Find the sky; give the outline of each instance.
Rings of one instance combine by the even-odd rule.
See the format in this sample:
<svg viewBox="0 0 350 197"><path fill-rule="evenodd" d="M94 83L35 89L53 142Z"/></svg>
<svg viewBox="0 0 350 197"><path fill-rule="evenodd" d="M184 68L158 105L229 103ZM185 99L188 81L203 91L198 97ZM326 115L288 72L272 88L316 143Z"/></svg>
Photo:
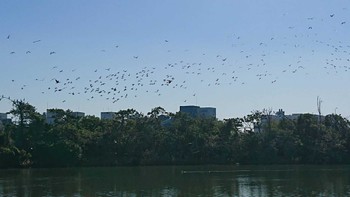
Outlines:
<svg viewBox="0 0 350 197"><path fill-rule="evenodd" d="M276 111L282 108L287 114L298 113L317 113L317 96L322 100L321 110L322 114L336 113L350 118L350 59L350 0L344 0L217 0L145 0L141 1L131 0L63 0L59 1L47 0L22 1L18 0L1 0L0 8L0 94L13 99L24 99L32 105L41 113L48 108L70 109L99 117L101 111L116 111L131 108L146 114L153 108L160 106L170 112L178 112L181 105L196 105L204 107L216 107L218 119L241 117L256 110L269 109ZM3 99L0 103L0 112L8 112L12 107L11 102Z"/></svg>

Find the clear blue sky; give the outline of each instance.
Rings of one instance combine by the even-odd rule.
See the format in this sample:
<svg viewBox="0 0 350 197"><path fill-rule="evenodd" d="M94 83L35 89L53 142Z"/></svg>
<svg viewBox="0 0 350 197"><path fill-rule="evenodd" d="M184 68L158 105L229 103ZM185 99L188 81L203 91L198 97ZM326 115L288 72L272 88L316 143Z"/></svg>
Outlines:
<svg viewBox="0 0 350 197"><path fill-rule="evenodd" d="M350 0L286 0L282 1L274 0L224 0L220 1L206 0L185 1L155 0L136 1L118 0L93 1L89 0L34 1L2 0L0 4L0 95L9 96L14 99L24 99L36 107L39 112L44 112L47 108L59 108L85 112L87 114L99 116L101 111L118 111L122 109L133 108L141 112L146 113L155 107L160 106L171 112L179 111L179 105L195 105L216 107L218 118L240 117L248 114L252 111L270 107L276 111L281 107L287 114L296 113L317 113L316 99L318 95L322 100L322 114L338 112L348 118L350 114L350 92L348 88L350 81ZM8 101L0 101L0 112L6 112L12 107Z"/></svg>

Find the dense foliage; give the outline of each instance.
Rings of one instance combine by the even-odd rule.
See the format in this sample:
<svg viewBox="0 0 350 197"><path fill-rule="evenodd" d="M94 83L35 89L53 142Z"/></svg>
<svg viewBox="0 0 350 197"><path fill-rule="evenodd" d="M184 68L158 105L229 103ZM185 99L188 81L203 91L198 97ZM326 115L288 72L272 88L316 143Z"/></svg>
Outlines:
<svg viewBox="0 0 350 197"><path fill-rule="evenodd" d="M236 118L221 120L213 118L193 118L185 114L180 113L172 114L159 107L153 109L146 116L132 109L118 111L113 120L102 120L94 116L76 117L68 110L53 109L56 115L54 124L47 124L44 117L36 111L34 107L22 100L16 100L10 113L16 118L12 124L6 124L0 128L0 168L17 167L53 167L86 166L141 165L180 164L233 164L237 163L246 164L339 164L350 163L350 121L337 114L326 115L320 122L317 116L310 114L300 115L298 119L294 120L283 118L277 121L267 118L268 122L262 123L263 113L255 112L243 118ZM255 121L258 129L254 132L248 129L242 129L242 124ZM172 119L164 119L168 116Z"/></svg>

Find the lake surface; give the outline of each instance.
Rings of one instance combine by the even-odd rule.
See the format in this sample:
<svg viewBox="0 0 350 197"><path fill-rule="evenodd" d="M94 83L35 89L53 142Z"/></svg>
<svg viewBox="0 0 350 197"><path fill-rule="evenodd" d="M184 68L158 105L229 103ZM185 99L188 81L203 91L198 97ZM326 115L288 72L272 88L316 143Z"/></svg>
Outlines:
<svg viewBox="0 0 350 197"><path fill-rule="evenodd" d="M38 197L42 196L53 197L61 197L72 196L76 197L111 196L240 196L244 197L287 196L350 196L350 166L244 166L161 166L139 167L83 168L55 169L26 169L0 170L0 196L5 197Z"/></svg>

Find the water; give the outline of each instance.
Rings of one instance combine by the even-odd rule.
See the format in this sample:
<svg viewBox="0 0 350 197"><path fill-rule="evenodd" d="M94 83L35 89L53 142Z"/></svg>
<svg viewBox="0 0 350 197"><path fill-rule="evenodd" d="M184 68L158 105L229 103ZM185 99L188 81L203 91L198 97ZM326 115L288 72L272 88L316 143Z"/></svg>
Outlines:
<svg viewBox="0 0 350 197"><path fill-rule="evenodd" d="M126 167L104 168L81 168L59 169L28 169L0 170L0 197L37 197L41 196L52 197L63 197L70 196L74 197L113 196L229 196L255 197L278 196L350 196L350 166L153 166L149 167Z"/></svg>

